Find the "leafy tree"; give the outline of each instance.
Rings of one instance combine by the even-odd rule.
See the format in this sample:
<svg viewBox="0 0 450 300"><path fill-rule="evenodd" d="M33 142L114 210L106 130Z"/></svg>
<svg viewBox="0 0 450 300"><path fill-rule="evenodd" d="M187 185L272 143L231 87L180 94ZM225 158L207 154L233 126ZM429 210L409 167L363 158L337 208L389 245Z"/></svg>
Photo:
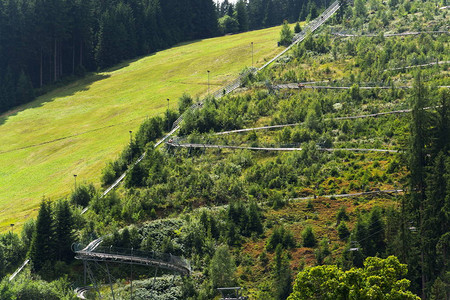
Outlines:
<svg viewBox="0 0 450 300"><path fill-rule="evenodd" d="M340 269L334 265L329 265L306 268L298 274L293 287L293 293L289 296L288 300L312 299L390 299L406 299L416 300L421 299L408 290L410 282L404 278L407 272L407 266L400 263L396 256L391 256L385 259L370 257L365 260L363 269L353 268L347 271Z"/></svg>
<svg viewBox="0 0 450 300"><path fill-rule="evenodd" d="M74 205L78 205L84 207L88 206L89 203L96 193L95 188L93 184L87 185L82 184L84 185L79 185L71 195L70 200Z"/></svg>
<svg viewBox="0 0 450 300"><path fill-rule="evenodd" d="M279 44L285 46L289 46L292 42L293 37L294 35L287 21L284 21L280 34L280 37Z"/></svg>
<svg viewBox="0 0 450 300"><path fill-rule="evenodd" d="M239 31L239 24L237 20L233 17L228 16L230 15L225 15L225 16L221 18L218 20L220 29L223 34L234 33L240 32Z"/></svg>
<svg viewBox="0 0 450 300"><path fill-rule="evenodd" d="M213 256L210 263L209 269L211 282L214 288L225 287L230 287L234 285L235 281L235 276L236 268L234 260L228 249L227 245L223 245L218 247Z"/></svg>
<svg viewBox="0 0 450 300"><path fill-rule="evenodd" d="M361 0L355 0L354 4L355 16L362 18L365 18L367 14L365 3L365 1Z"/></svg>
<svg viewBox="0 0 450 300"><path fill-rule="evenodd" d="M331 252L329 249L329 240L326 238L325 238L320 241L318 249L315 252L315 254L317 262L318 265L322 265L324 262L325 258L331 254Z"/></svg>
<svg viewBox="0 0 450 300"><path fill-rule="evenodd" d="M192 106L193 102L193 101L192 97L188 94L187 93L183 93L183 94L179 99L178 103L179 111L180 114L184 113L186 110L187 109Z"/></svg>

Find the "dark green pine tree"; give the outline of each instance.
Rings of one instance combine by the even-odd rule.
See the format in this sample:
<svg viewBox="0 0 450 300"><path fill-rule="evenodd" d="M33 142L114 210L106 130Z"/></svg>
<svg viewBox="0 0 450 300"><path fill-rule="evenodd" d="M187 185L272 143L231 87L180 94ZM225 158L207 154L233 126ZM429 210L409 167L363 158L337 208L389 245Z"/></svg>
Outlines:
<svg viewBox="0 0 450 300"><path fill-rule="evenodd" d="M417 217L419 217L419 212L422 210L422 205L425 198L425 168L427 164L427 147L430 143L430 135L428 134L429 118L427 111L423 109L427 106L426 98L428 93L426 87L423 85L420 72L415 75L412 100L412 118L410 126L410 132L411 134L409 152L410 185L411 195L411 199L409 203L409 210ZM415 219L419 222L419 218Z"/></svg>
<svg viewBox="0 0 450 300"><path fill-rule="evenodd" d="M449 136L450 128L450 93L448 89L439 89L439 104L437 110L438 114L437 115L437 121L435 133L434 152L437 153L440 151L450 151L450 140Z"/></svg>
<svg viewBox="0 0 450 300"><path fill-rule="evenodd" d="M195 27L195 31L198 32L194 38L201 38L212 37L218 33L218 22L214 2L211 0L201 0L200 5L197 9L198 12L194 14L195 16L193 23Z"/></svg>
<svg viewBox="0 0 450 300"><path fill-rule="evenodd" d="M289 262L287 256L283 250L282 246L280 243L276 248L275 253L273 269L272 275L273 277L273 281L274 293L275 299L280 300L285 300L289 296L292 291L292 281L291 270L289 266Z"/></svg>
<svg viewBox="0 0 450 300"><path fill-rule="evenodd" d="M358 218L358 220L353 230L352 239L352 240L362 253L365 255L367 254L367 248L369 247L368 238L367 240L368 234L368 230L367 226L364 221L360 218ZM362 266L357 266L360 267Z"/></svg>
<svg viewBox="0 0 450 300"><path fill-rule="evenodd" d="M260 28L264 26L263 23L265 15L264 15L266 7L266 2L263 0L251 0L248 5L249 12L250 26L251 29L255 29Z"/></svg>
<svg viewBox="0 0 450 300"><path fill-rule="evenodd" d="M236 18L239 24L239 31L242 32L247 31L249 28L249 19L246 2L243 1L245 0L239 0L236 4Z"/></svg>
<svg viewBox="0 0 450 300"><path fill-rule="evenodd" d="M437 155L431 167L429 167L427 174L427 184L426 197L423 214L423 223L420 232L423 241L424 257L424 267L427 281L434 281L439 274L440 267L437 263L437 259L436 246L439 240L445 233L449 231L450 225L447 208L445 204L446 200L447 186L447 179L450 175L448 167L446 165L446 158L449 157L442 152Z"/></svg>
<svg viewBox="0 0 450 300"><path fill-rule="evenodd" d="M249 207L248 217L249 215L248 227L250 232L254 232L258 234L262 234L263 232L263 225L261 219L261 217L258 206L256 203L252 202Z"/></svg>
<svg viewBox="0 0 450 300"><path fill-rule="evenodd" d="M22 70L18 79L17 86L16 90L17 104L23 104L29 102L34 99L35 95L34 94L34 90L32 84L30 80L25 74Z"/></svg>
<svg viewBox="0 0 450 300"><path fill-rule="evenodd" d="M52 215L51 206L49 202L44 199L41 204L38 216L36 222L36 228L33 237L30 249L29 256L32 262L35 271L41 270L45 263L45 262L54 260L54 241L55 243L54 234L54 225Z"/></svg>
<svg viewBox="0 0 450 300"><path fill-rule="evenodd" d="M379 207L376 207L372 209L369 217L367 231L368 235L367 237L368 241L368 246L366 250L366 253L368 256L383 255L386 249L384 224L381 215L381 211Z"/></svg>
<svg viewBox="0 0 450 300"><path fill-rule="evenodd" d="M269 27L277 25L276 10L273 0L268 0L267 3L264 15L263 25L266 27Z"/></svg>
<svg viewBox="0 0 450 300"><path fill-rule="evenodd" d="M423 84L420 71L415 76L413 87L412 104L412 117L410 127L410 133L411 133L409 150L410 192L405 212L408 212L408 216L404 216L404 219L410 217L413 222L422 232L424 219L424 206L426 198L425 194L426 188L426 170L428 155L428 150L431 147L429 130L430 120L427 110L423 109L427 106L427 97L428 93L427 89ZM426 278L424 255L424 239L422 238L419 246L420 256L416 259L420 260L421 276L421 280L422 298L425 298ZM403 224L403 231L407 226Z"/></svg>
<svg viewBox="0 0 450 300"><path fill-rule="evenodd" d="M54 234L55 241L55 245L56 259L61 261L70 262L74 257L71 247L75 239L74 235L74 231L75 227L73 214L70 206L68 200L61 200L56 203L54 210L55 236Z"/></svg>
<svg viewBox="0 0 450 300"><path fill-rule="evenodd" d="M4 95L3 96L6 100L9 108L17 105L16 92L16 79L14 75L14 73L11 67L8 67L5 75L2 82Z"/></svg>

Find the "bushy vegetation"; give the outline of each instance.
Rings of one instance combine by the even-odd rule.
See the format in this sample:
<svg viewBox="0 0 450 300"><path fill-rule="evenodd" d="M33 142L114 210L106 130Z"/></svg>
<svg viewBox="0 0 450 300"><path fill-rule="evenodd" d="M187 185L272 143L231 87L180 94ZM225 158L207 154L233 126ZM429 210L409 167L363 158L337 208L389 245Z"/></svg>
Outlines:
<svg viewBox="0 0 450 300"><path fill-rule="evenodd" d="M213 299L218 287L242 285L251 299L326 299L330 298L417 299L416 293L427 299L447 297L449 268L447 254L450 227L448 215L450 183L448 90L435 86L447 84L448 66L432 67L416 73L413 69L387 70L408 64L430 62L429 57L447 59L448 37L429 34L390 39L379 34L373 37L334 37L327 31L316 36L311 35L288 56L274 63L272 67L245 81L246 90L218 99L210 97L192 109L193 98L186 94L181 97L179 111L184 117L178 137L171 137L171 144L210 144L224 146L302 148L288 153L250 150L164 147L155 148L153 143L166 131L166 124L176 119L178 113L167 113L166 118L149 118L115 162L109 163L104 170L103 183L107 186L128 168L123 187L103 197L87 186L78 186L71 198L71 203L91 208L72 223L81 226L75 237L73 227L62 227L62 218L72 220L71 207L64 201L52 206L43 201L37 221L27 226L21 238L12 234L0 243L20 245L20 258L29 250L35 270L50 279L48 267L70 262L66 247L54 253L41 253L56 239L87 242L98 236L105 236L103 246L173 254L190 260L195 277L182 279L177 288L162 280L155 293L162 299ZM376 28L401 30L403 19L432 20L430 2L390 2L356 0L354 6L346 5L333 21L333 27L338 30L353 28L356 33L371 32ZM345 90L315 90L299 87L297 91L278 89L277 83L324 80L326 85L350 87ZM347 148L399 150L398 153L351 151ZM411 113L389 114L377 117L366 115L411 108ZM245 128L256 128L246 133L216 134L221 131ZM135 292L148 297L148 284L144 280ZM288 126L271 130L261 130L254 127L282 124ZM317 15L317 9L310 4L308 17ZM361 87L373 85L384 86L389 89L366 89ZM127 273L113 270L118 277L128 279ZM37 261L38 256L53 257L53 261ZM228 9L226 19L236 18L242 13L230 14ZM145 152L145 156L139 164L132 163ZM166 297L158 292L166 288ZM293 272L298 273L293 285ZM9 273L11 266L2 269ZM242 9L240 1L235 9ZM441 20L438 13L436 27ZM407 187L407 192L396 191Z"/></svg>

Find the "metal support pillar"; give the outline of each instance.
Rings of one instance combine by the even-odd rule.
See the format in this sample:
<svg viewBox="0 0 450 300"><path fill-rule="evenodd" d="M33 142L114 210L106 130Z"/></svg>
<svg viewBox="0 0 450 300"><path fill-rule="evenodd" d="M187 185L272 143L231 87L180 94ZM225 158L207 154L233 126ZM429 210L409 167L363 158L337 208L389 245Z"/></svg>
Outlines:
<svg viewBox="0 0 450 300"><path fill-rule="evenodd" d="M108 276L110 288L111 289L112 299L115 300L115 296L112 283L111 276L109 270L108 263L106 263L106 268Z"/></svg>
<svg viewBox="0 0 450 300"><path fill-rule="evenodd" d="M87 262L83 260L84 272L84 284L86 287L87 283Z"/></svg>
<svg viewBox="0 0 450 300"><path fill-rule="evenodd" d="M92 283L94 288L97 292L100 298L101 298L101 295L97 284L95 280L94 275L90 267L88 262L86 260L86 267L88 276L90 279Z"/></svg>
<svg viewBox="0 0 450 300"><path fill-rule="evenodd" d="M154 292L156 284L156 280L158 269L158 267L156 267L156 269L155 273L152 287L152 291ZM150 299L154 298L153 297L153 293L152 296Z"/></svg>

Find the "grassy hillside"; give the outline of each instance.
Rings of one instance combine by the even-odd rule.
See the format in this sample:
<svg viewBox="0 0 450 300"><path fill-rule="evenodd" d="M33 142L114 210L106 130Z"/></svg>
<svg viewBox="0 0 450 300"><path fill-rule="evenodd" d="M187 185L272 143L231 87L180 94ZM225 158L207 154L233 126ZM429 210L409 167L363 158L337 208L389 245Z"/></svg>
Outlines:
<svg viewBox="0 0 450 300"><path fill-rule="evenodd" d="M378 192L409 187L408 153L410 148L411 126L416 120L408 113L361 117L374 114L412 108L417 88L399 88L417 86L420 79L413 79L417 68L390 70L440 60L448 60L449 36L439 34L399 37L380 37L383 32L397 32L396 16L374 37L338 37L331 33L348 30L336 24L307 39L246 84L245 89L218 100L206 100L202 107L187 114L172 146L162 147L151 153L126 177L124 187L115 195L91 201L91 210L83 217L94 225L81 231L80 242L88 244L92 235L110 235L103 243L103 248L113 246L184 255L191 263L194 278L178 289L178 294L160 280L159 289L176 295L177 299L219 299L215 287L240 286L249 299L285 299L290 287L289 279L308 266L333 264L345 269L362 266L365 257L397 255L407 265L413 293L420 293L420 264L410 249L420 246L414 225L401 237L401 220L407 220L401 207L410 197L402 192ZM426 87L449 84L448 65L421 68L421 77ZM323 81L317 84L350 89L285 89L276 84ZM436 106L448 95L445 89L430 88L426 106ZM225 146L278 148L301 147L303 151L283 152L226 149ZM218 135L214 133L238 129L283 124L298 124L281 128ZM215 265L219 250L225 248L234 260L221 259L224 267L218 271ZM134 284L136 294L151 295L147 279ZM363 27L374 14L370 9L363 23L356 17L352 22L361 23L354 32L360 34ZM441 110L429 110L430 129L436 126L431 120L442 114ZM381 152L352 152L349 148L377 149ZM116 290L129 295L130 286L122 283ZM430 15L429 19L440 23L445 17L441 15ZM219 275L228 274L226 282L215 283ZM342 148L338 151L328 152L321 148ZM402 245L412 245L404 256ZM128 224L133 224L121 233L117 229ZM224 271L235 267L236 271L230 275ZM204 145L218 145L222 147L209 149ZM424 26L419 30L441 29ZM387 88L368 89L373 85ZM383 150L399 150L398 154ZM415 13L416 18L421 19L421 13ZM192 148L195 143L204 147ZM434 135L432 129L426 134Z"/></svg>
<svg viewBox="0 0 450 300"><path fill-rule="evenodd" d="M207 70L211 71L211 91L236 77L241 69L251 64L251 50L250 43L254 42L255 65L262 65L265 58L272 57L278 50L276 44L280 28L274 27L269 29L187 43L149 56L138 60L126 62L115 68L102 73L90 75L83 79L45 95L28 105L0 117L0 134L2 141L0 148L0 230L5 230L11 222L19 225L28 217L33 215L42 197L56 198L65 196L73 189L74 181L73 174L77 174L78 182L97 182L106 161L114 158L128 140L130 130L135 131L144 118L166 112L168 97L172 108L176 105L178 97L185 91L193 95L204 95L207 90Z"/></svg>

